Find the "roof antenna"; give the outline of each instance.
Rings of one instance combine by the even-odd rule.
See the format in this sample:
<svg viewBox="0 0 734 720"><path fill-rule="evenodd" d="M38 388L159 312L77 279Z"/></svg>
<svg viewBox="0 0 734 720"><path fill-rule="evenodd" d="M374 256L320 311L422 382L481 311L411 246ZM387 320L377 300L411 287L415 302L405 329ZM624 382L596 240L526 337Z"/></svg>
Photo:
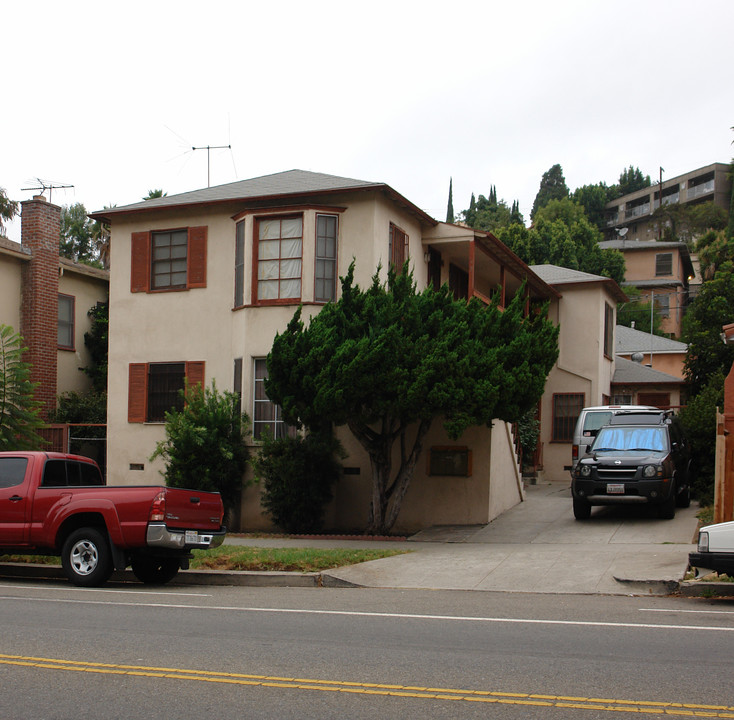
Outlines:
<svg viewBox="0 0 734 720"><path fill-rule="evenodd" d="M198 150L207 149L207 187L210 187L210 149L231 149L231 145L221 146L208 146L196 147L191 146L193 151Z"/></svg>
<svg viewBox="0 0 734 720"><path fill-rule="evenodd" d="M71 184L56 184L52 181L45 181L39 178L35 179L39 183L40 187L21 188L21 191L41 191L43 195L47 189L49 192L49 203L52 203L52 189L59 189L72 188L75 186Z"/></svg>

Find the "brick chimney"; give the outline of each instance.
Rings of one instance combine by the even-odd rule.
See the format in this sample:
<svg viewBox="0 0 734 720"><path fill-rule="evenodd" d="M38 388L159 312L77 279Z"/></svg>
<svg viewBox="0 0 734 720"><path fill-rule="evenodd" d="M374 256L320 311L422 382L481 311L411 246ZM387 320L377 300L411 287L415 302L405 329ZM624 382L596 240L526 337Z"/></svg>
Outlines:
<svg viewBox="0 0 734 720"><path fill-rule="evenodd" d="M23 265L22 282L21 332L28 350L24 359L32 365L31 380L39 383L35 393L36 398L44 403L40 414L46 419L49 412L56 408L57 385L59 258L60 224L61 208L48 202L41 194L30 200L21 202L21 245L31 252L31 260Z"/></svg>

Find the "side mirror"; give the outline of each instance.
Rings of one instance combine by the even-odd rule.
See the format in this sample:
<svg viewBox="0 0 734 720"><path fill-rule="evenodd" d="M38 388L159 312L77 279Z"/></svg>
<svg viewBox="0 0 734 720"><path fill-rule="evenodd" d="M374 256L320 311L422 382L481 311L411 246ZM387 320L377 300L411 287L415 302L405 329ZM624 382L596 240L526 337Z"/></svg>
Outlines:
<svg viewBox="0 0 734 720"><path fill-rule="evenodd" d="M591 452L592 445L590 444L588 444L585 451L587 454Z"/></svg>

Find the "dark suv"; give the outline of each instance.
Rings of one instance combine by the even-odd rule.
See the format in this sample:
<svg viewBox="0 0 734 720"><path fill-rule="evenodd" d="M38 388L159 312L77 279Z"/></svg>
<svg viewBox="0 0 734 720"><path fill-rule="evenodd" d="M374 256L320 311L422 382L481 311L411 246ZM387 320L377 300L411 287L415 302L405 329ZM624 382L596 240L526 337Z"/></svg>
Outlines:
<svg viewBox="0 0 734 720"><path fill-rule="evenodd" d="M687 507L690 503L690 457L688 445L678 419L669 411L632 411L611 416L608 424L602 427L588 450L590 457L583 458L575 468L572 479L573 514L577 520L589 519L593 505L632 504L655 504L661 518L669 519L674 518L676 507Z"/></svg>

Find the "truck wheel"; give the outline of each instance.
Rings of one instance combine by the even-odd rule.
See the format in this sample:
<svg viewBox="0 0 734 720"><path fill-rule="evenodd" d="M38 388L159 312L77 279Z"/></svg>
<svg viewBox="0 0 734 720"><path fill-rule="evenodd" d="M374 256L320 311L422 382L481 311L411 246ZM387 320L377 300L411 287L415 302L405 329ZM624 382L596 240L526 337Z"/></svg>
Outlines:
<svg viewBox="0 0 734 720"><path fill-rule="evenodd" d="M106 533L95 528L81 528L71 533L64 543L62 550L62 567L66 576L73 584L83 587L93 587L102 585L108 580L114 570L111 551Z"/></svg>
<svg viewBox="0 0 734 720"><path fill-rule="evenodd" d="M137 579L146 584L157 585L165 584L172 580L177 574L180 567L180 562L179 558L159 558L142 555L137 555L132 558L131 565L133 573Z"/></svg>
<svg viewBox="0 0 734 720"><path fill-rule="evenodd" d="M590 518L591 512L591 505L588 501L573 497L573 509L575 520L586 520Z"/></svg>

